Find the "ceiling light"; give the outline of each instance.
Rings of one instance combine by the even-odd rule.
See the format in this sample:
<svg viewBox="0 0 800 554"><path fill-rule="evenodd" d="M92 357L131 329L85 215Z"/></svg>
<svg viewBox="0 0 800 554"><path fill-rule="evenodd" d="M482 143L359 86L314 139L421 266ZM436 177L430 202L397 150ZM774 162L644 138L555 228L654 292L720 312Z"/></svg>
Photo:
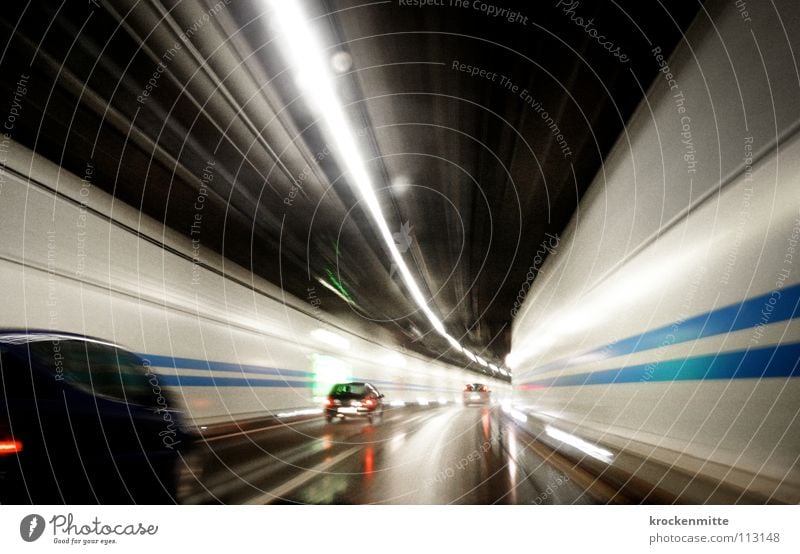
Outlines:
<svg viewBox="0 0 800 554"><path fill-rule="evenodd" d="M350 70L352 66L352 58L349 53L344 51L340 51L335 53L331 56L331 65L336 73L342 74Z"/></svg>
<svg viewBox="0 0 800 554"><path fill-rule="evenodd" d="M451 346L459 352L463 352L463 349L459 342L454 338L448 334L445 334L445 338L447 339Z"/></svg>
<svg viewBox="0 0 800 554"><path fill-rule="evenodd" d="M334 148L337 157L349 176L348 181L358 192L368 213L372 218L412 298L437 333L447 339L454 349L461 351L474 362L476 358L447 333L443 323L428 305L428 301L413 276L394 240L393 235L383 214L369 174L356 142L356 137L334 88L334 76L331 72L328 57L318 38L301 9L299 2L286 0L268 0L283 53L296 77L297 82L309 104L318 112L319 119ZM344 64L333 62L333 68L341 68ZM334 57L346 52L338 52Z"/></svg>

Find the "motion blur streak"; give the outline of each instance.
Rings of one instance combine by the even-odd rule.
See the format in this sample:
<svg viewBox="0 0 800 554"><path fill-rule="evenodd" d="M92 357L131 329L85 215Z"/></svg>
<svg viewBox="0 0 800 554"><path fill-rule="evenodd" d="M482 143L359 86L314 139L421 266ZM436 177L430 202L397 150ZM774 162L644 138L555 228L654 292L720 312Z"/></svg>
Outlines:
<svg viewBox="0 0 800 554"><path fill-rule="evenodd" d="M437 332L453 344L456 350L463 351L473 363L477 358L462 347L457 340L446 332L444 325L432 310L396 245L375 193L372 182L355 141L353 132L335 91L330 73L321 48L300 7L300 3L293 0L269 0L281 31L280 39L284 42L283 53L290 61L291 68L297 72L300 85L305 90L305 98L315 106L326 127L329 135L336 143L339 156L349 171L352 182L360 193L414 300ZM480 360L482 365L488 365L484 361Z"/></svg>
<svg viewBox="0 0 800 554"><path fill-rule="evenodd" d="M440 2L412 9L404 2L331 0L40 2L35 11L11 1L0 10L0 28L9 34L1 81L0 188L0 496L9 468L21 474L19 493L50 472L41 493L64 502L59 486L80 490L89 501L134 501L122 472L117 493L103 498L102 470L129 454L151 465L154 451L164 454L152 476L161 484L154 501L188 503L800 503L800 72L800 3L795 0L761 2L744 18L741 3L724 0L657 2L622 0L580 4L596 30L631 56L623 61L601 47L556 4L510 0L535 26ZM83 442L75 440L73 420L59 415L73 404L94 424ZM74 451L73 465L55 464L43 427ZM87 455L95 461L85 480L71 479ZM111 420L130 433L105 433ZM124 474L141 475L138 462Z"/></svg>

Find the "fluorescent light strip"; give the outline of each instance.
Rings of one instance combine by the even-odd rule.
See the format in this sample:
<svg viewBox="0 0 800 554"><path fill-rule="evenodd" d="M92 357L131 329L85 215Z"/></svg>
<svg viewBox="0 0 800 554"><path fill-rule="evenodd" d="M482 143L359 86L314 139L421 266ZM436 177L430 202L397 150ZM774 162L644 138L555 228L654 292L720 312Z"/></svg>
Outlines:
<svg viewBox="0 0 800 554"><path fill-rule="evenodd" d="M576 436L560 430L549 425L545 429L546 434L563 443L568 444L594 458L609 464L614 458L613 453L607 450L586 441Z"/></svg>
<svg viewBox="0 0 800 554"><path fill-rule="evenodd" d="M463 352L463 348L460 344L455 338L448 334L445 334L445 337L452 347L459 352Z"/></svg>
<svg viewBox="0 0 800 554"><path fill-rule="evenodd" d="M444 326L427 305L425 298L398 249L382 212L346 116L333 88L332 79L321 54L322 49L318 44L315 36L301 12L297 2L282 0L270 0L287 45L286 51L293 66L301 70L300 85L306 89L306 95L316 106L330 136L335 139L340 157L362 197L415 301L424 312L435 329L441 334L445 334Z"/></svg>
<svg viewBox="0 0 800 554"><path fill-rule="evenodd" d="M303 409L286 412L282 412L277 414L277 418L287 418L308 415L314 415L321 414L324 410L316 408L314 409Z"/></svg>
<svg viewBox="0 0 800 554"><path fill-rule="evenodd" d="M443 323L431 309L394 241L392 233L382 212L370 178L358 149L354 135L334 89L333 80L323 54L323 49L300 7L299 2L288 0L268 0L281 33L282 48L285 56L298 75L298 82L306 97L317 109L328 135L335 141L339 157L351 177L350 182L357 188L385 243L412 297L438 334L444 337L456 351L462 352L473 362L478 361L485 366L485 362L464 349L457 340L447 333Z"/></svg>

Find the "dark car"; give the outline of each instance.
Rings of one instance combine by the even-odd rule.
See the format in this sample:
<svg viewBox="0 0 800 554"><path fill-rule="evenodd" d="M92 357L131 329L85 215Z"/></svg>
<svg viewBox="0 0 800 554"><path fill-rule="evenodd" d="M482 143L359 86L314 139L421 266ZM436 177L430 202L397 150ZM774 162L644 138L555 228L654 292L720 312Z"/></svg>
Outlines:
<svg viewBox="0 0 800 554"><path fill-rule="evenodd" d="M463 403L465 406L473 404L489 404L491 401L491 391L487 385L479 383L475 383L473 384L467 384L463 392Z"/></svg>
<svg viewBox="0 0 800 554"><path fill-rule="evenodd" d="M180 451L189 440L174 402L142 359L114 344L77 335L45 332L0 332L0 503L173 503L176 490L176 464Z"/></svg>
<svg viewBox="0 0 800 554"><path fill-rule="evenodd" d="M383 415L383 395L371 383L357 382L337 384L333 386L325 402L325 417L327 422L331 422L334 418L357 417L367 417L371 424L375 419Z"/></svg>

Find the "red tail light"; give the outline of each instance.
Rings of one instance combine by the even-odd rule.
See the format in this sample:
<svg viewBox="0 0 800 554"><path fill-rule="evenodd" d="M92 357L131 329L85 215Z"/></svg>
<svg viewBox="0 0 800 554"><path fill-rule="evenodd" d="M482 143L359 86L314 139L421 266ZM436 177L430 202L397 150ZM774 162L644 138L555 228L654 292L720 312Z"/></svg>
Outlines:
<svg viewBox="0 0 800 554"><path fill-rule="evenodd" d="M331 399L329 398L328 397L325 401L325 406L331 406L333 403Z"/></svg>
<svg viewBox="0 0 800 554"><path fill-rule="evenodd" d="M367 398L365 401L365 405L368 407L374 407L375 405L375 400L370 398Z"/></svg>
<svg viewBox="0 0 800 554"><path fill-rule="evenodd" d="M488 392L488 387L486 386L482 386L481 388L481 392Z"/></svg>
<svg viewBox="0 0 800 554"><path fill-rule="evenodd" d="M22 451L23 449L22 443L20 441L8 440L0 440L0 455L9 454L14 454Z"/></svg>
<svg viewBox="0 0 800 554"><path fill-rule="evenodd" d="M471 392L472 390L471 386L467 385L464 390L464 392Z"/></svg>

